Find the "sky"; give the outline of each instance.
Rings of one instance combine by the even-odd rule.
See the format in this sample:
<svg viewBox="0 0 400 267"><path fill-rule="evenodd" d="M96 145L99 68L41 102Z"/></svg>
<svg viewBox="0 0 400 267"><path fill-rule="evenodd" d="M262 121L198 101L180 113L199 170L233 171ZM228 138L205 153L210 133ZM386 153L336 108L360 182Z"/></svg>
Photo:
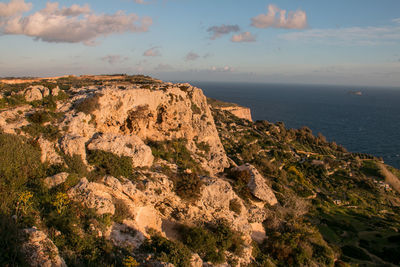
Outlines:
<svg viewBox="0 0 400 267"><path fill-rule="evenodd" d="M400 0L337 0L333 1L309 0L117 0L110 1L96 0L74 0L46 1L12 0L0 2L0 77L33 76L47 77L60 75L107 74L123 73L130 74L143 74L166 80L197 81L215 81L347 85L400 87Z"/></svg>

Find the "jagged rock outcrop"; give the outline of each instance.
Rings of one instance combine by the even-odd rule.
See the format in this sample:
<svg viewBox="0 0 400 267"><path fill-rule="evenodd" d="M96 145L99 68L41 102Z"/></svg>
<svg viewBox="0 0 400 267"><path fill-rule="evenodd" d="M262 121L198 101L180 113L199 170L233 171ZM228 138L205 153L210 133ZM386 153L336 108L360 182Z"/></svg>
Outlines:
<svg viewBox="0 0 400 267"><path fill-rule="evenodd" d="M21 250L24 255L29 266L36 267L65 267L67 266L64 261L59 254L58 249L45 233L35 228L30 228L23 231L26 236L26 241L21 245Z"/></svg>
<svg viewBox="0 0 400 267"><path fill-rule="evenodd" d="M75 135L64 135L60 141L60 147L62 151L62 152L71 157L75 155L79 155L86 164L86 143L89 139L86 137Z"/></svg>
<svg viewBox="0 0 400 267"><path fill-rule="evenodd" d="M56 148L57 144L55 144L52 142L42 137L39 137L37 141L41 149L41 159L42 163L47 162L51 164L62 164L63 160L60 155L56 152Z"/></svg>
<svg viewBox="0 0 400 267"><path fill-rule="evenodd" d="M91 138L96 133L105 133L117 136L126 135L135 135L144 140L162 141L182 138L188 140L187 147L195 156L203 168L215 174L228 166L228 161L217 133L213 119L205 97L200 89L184 84L171 85L166 84L156 90L139 88L132 86L121 89L116 86L92 87L76 89L77 96L73 99L73 103L79 103L87 99L96 97L98 102L96 107L91 114L77 113L71 108L72 104L63 107L67 112L65 119L61 127L67 126L69 135ZM209 148L202 156L198 156L198 144L203 144Z"/></svg>
<svg viewBox="0 0 400 267"><path fill-rule="evenodd" d="M94 137L90 142L87 147L88 150L101 150L115 154L119 156L126 156L131 158L133 167L150 167L153 163L154 158L151 150L141 139L136 136L120 135L115 135L106 133L108 134L100 134Z"/></svg>
<svg viewBox="0 0 400 267"><path fill-rule="evenodd" d="M235 168L241 171L247 171L250 173L251 177L250 182L249 180L248 186L254 196L259 199L266 202L270 205L274 205L277 204L277 200L271 188L266 184L265 179L258 171L255 167L249 164L245 164Z"/></svg>
<svg viewBox="0 0 400 267"><path fill-rule="evenodd" d="M50 89L44 86L40 85L35 85L27 88L23 91L22 91L18 94L22 94L27 102L38 101L36 100L41 100L45 97L49 96L51 92L52 96L56 96L59 94L60 90L58 86L54 88L50 91Z"/></svg>
<svg viewBox="0 0 400 267"><path fill-rule="evenodd" d="M251 121L252 121L251 112L250 108L239 106L230 106L228 107L217 107L220 109L226 111L228 111L234 115L239 118L245 119Z"/></svg>

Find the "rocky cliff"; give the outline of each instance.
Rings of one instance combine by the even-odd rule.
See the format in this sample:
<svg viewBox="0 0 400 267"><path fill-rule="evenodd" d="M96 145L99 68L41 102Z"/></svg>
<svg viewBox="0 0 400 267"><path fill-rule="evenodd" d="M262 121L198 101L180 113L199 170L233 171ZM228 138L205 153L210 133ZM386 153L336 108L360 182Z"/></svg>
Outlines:
<svg viewBox="0 0 400 267"><path fill-rule="evenodd" d="M395 241L400 221L397 213L400 201L398 193L379 179L381 169L395 181L399 172L369 155L349 153L343 148L320 137L314 137L309 129L287 130L282 123L252 122L249 109L206 98L200 89L187 84L166 83L144 76L85 76L57 78L1 85L0 112L0 192L4 204L0 206L1 246L0 264L5 265L57 266L71 265L154 266L280 266L330 266L350 263L397 264ZM386 246L370 247L375 241ZM358 229L351 226L350 222L357 222ZM343 235L350 237L342 242Z"/></svg>

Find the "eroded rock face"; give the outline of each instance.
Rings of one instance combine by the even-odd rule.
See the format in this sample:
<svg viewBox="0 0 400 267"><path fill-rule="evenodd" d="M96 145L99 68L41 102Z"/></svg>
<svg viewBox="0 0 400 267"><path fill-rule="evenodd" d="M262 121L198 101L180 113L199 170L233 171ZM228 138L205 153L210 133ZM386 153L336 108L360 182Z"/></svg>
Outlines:
<svg viewBox="0 0 400 267"><path fill-rule="evenodd" d="M95 138L91 140L87 147L90 150L101 150L115 154L119 156L127 156L132 158L132 163L133 167L150 167L153 163L154 158L151 150L141 139L136 136L119 135L107 134L98 134Z"/></svg>
<svg viewBox="0 0 400 267"><path fill-rule="evenodd" d="M134 86L129 86L124 89L120 89L116 86L110 86L94 88L82 88L77 94L73 101L81 101L84 90L90 90L91 94L98 95L98 106L90 116L81 112L77 114L72 110L68 111L63 125L68 126L68 134L90 138L96 133L104 133L119 136L123 135L136 136L143 140L162 141L183 138L188 140L187 148L192 152L203 168L215 174L228 166L228 161L219 137L209 108L205 97L200 89L184 84L171 85L165 84L163 88L155 90L138 88ZM209 148L206 152L202 152L203 156L197 156L199 143Z"/></svg>
<svg viewBox="0 0 400 267"><path fill-rule="evenodd" d="M37 141L41 149L41 161L44 162L42 163L47 162L51 164L60 164L64 161L63 160L60 155L56 152L55 148L56 144L53 143L48 140L43 138L44 137L40 137Z"/></svg>
<svg viewBox="0 0 400 267"><path fill-rule="evenodd" d="M31 228L27 229L22 230L26 236L27 240L23 243L21 249L26 258L26 260L30 266L35 267L65 267L67 266L64 261L59 254L58 249L45 233L35 228Z"/></svg>
<svg viewBox="0 0 400 267"><path fill-rule="evenodd" d="M85 145L89 138L76 135L66 135L61 139L60 143L60 147L61 149L65 154L70 156L79 155L86 164L86 145Z"/></svg>
<svg viewBox="0 0 400 267"><path fill-rule="evenodd" d="M251 112L251 110L250 109L246 107L236 106L232 106L230 107L219 107L219 109L223 110L228 111L234 115L239 118L245 119L251 121L252 121Z"/></svg>
<svg viewBox="0 0 400 267"><path fill-rule="evenodd" d="M266 202L270 205L274 205L277 204L277 200L272 190L266 183L264 178L258 171L255 167L249 164L245 164L238 167L237 168L238 170L243 171L247 171L251 174L251 179L249 183L248 182L248 186L254 196L261 200Z"/></svg>

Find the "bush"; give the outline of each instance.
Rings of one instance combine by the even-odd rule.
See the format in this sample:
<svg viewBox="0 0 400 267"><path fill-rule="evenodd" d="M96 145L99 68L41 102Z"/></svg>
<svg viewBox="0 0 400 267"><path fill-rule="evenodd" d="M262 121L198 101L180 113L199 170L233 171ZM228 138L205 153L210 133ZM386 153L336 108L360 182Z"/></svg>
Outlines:
<svg viewBox="0 0 400 267"><path fill-rule="evenodd" d="M174 185L174 190L177 195L184 199L188 200L192 200L197 199L200 195L200 190L203 183L197 174L187 174L181 173L179 174L178 174L174 177L172 177Z"/></svg>
<svg viewBox="0 0 400 267"><path fill-rule="evenodd" d="M65 162L68 167L68 173L75 175L80 178L87 176L88 174L87 168L82 159L80 155L78 155L74 154L73 156L69 156L69 155L64 154L62 155Z"/></svg>
<svg viewBox="0 0 400 267"><path fill-rule="evenodd" d="M186 246L179 242L175 241L171 241L165 238L158 234L155 234L142 245L140 249L141 250L147 253L154 253L155 259L160 261L165 262L171 263L178 267L190 267L191 252Z"/></svg>
<svg viewBox="0 0 400 267"><path fill-rule="evenodd" d="M90 114L97 109L101 108L100 107L99 100L102 95L103 94L95 94L94 96L86 98L80 102L76 104L75 105L75 110L78 112L82 112L86 114Z"/></svg>
<svg viewBox="0 0 400 267"><path fill-rule="evenodd" d="M46 139L51 140L49 141L54 141L61 137L60 131L59 130L56 126L50 125L43 126L43 125L37 123L33 123L22 127L21 129L28 134L33 137L37 137L41 135Z"/></svg>
<svg viewBox="0 0 400 267"><path fill-rule="evenodd" d="M147 141L147 145L151 147L153 155L157 158L160 158L170 162L178 165L181 170L190 169L193 173L206 174L208 173L200 168L199 164L191 157L190 151L186 148L187 140L183 139L173 139L175 140L170 140L162 142Z"/></svg>
<svg viewBox="0 0 400 267"><path fill-rule="evenodd" d="M119 156L112 153L99 150L89 150L87 156L88 162L96 167L96 171L101 174L107 174L118 178L118 177L122 176L128 178L133 178L133 174L132 159L126 156Z"/></svg>
<svg viewBox="0 0 400 267"><path fill-rule="evenodd" d="M225 251L227 250L239 256L243 253L243 240L240 233L231 230L225 221L221 221L214 224L209 224L206 229L199 227L195 227L181 226L179 230L180 230L182 242L194 251L200 255L200 257L207 261L210 261L216 264L221 263L225 261Z"/></svg>
<svg viewBox="0 0 400 267"><path fill-rule="evenodd" d="M252 195L249 188L247 186L251 179L251 175L249 171L247 170L239 170L234 168L229 170L228 171L228 178L232 179L234 181L233 188L238 195L244 200L247 201L250 199L252 199Z"/></svg>

